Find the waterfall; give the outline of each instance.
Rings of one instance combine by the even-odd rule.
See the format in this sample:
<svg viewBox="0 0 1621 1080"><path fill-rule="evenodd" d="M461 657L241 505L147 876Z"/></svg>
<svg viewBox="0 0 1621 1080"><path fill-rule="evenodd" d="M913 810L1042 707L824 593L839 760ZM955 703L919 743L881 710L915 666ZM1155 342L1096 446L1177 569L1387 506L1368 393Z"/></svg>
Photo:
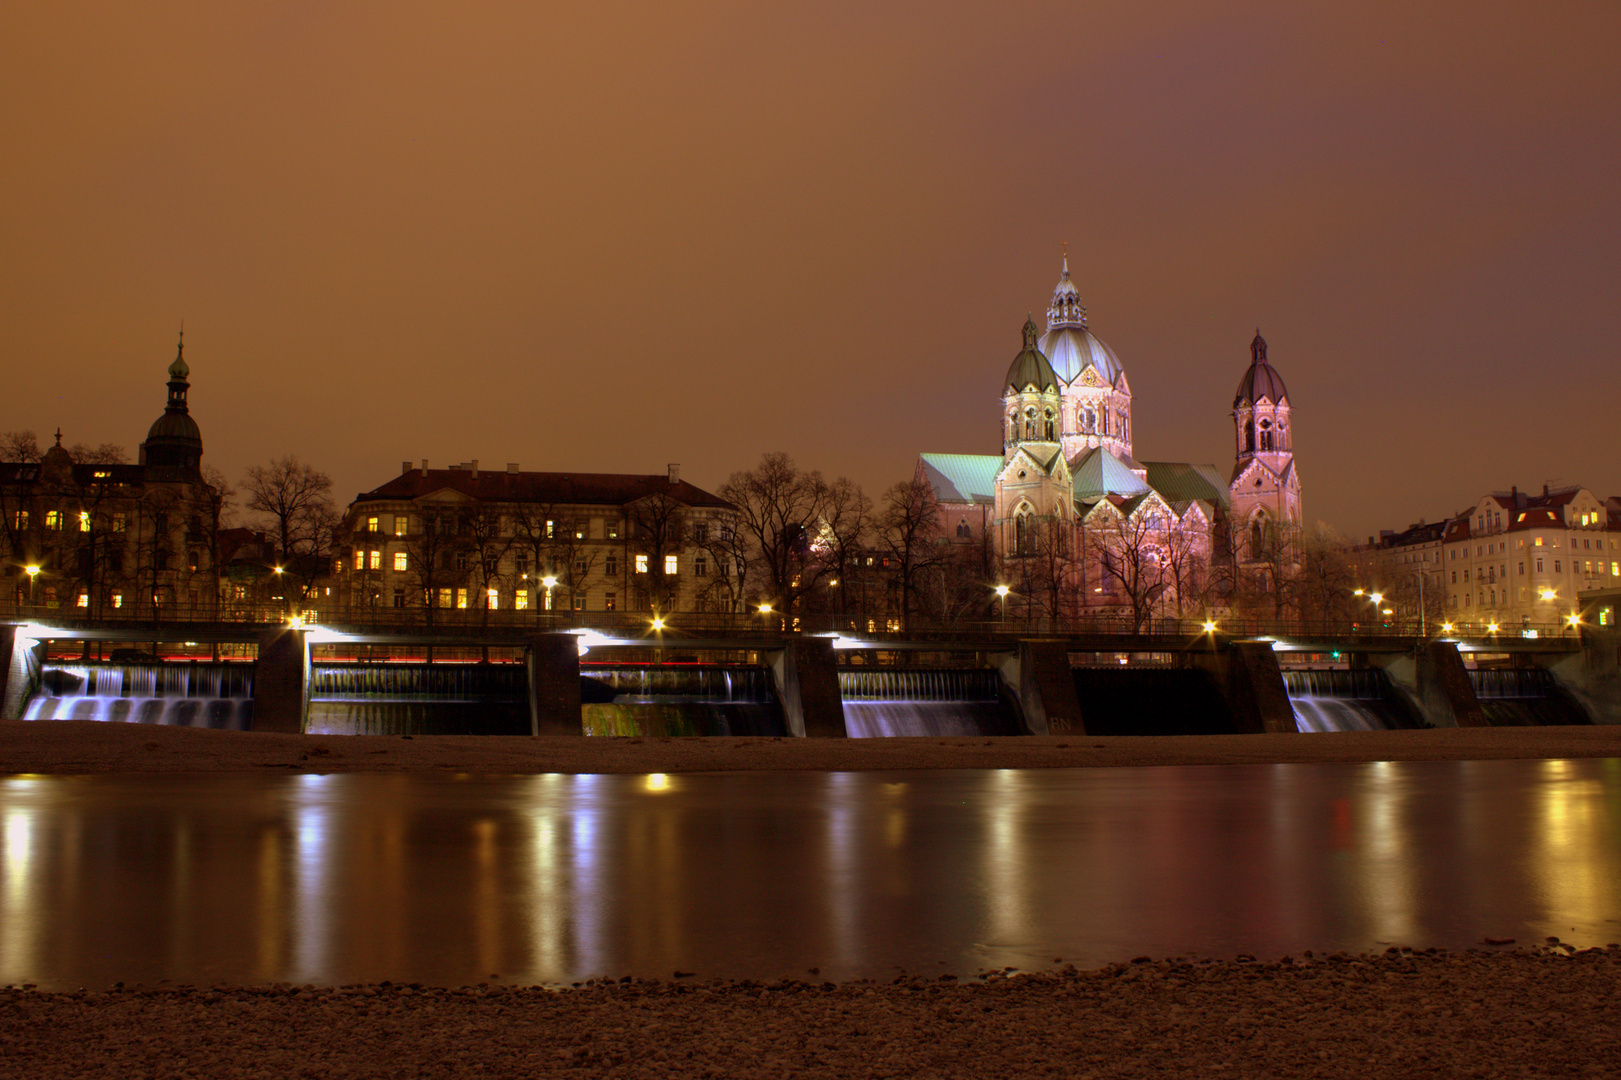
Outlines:
<svg viewBox="0 0 1621 1080"><path fill-rule="evenodd" d="M435 735L440 734L529 734L527 667L522 664L388 662L384 663L323 663L312 665L308 732L315 734Z"/></svg>
<svg viewBox="0 0 1621 1080"><path fill-rule="evenodd" d="M26 720L82 720L141 723L242 730L251 728L254 671L252 664L216 662L170 663L136 663L93 661L50 661L43 666L39 689L27 703L22 717Z"/></svg>
<svg viewBox="0 0 1621 1080"><path fill-rule="evenodd" d="M967 737L1023 734L1022 723L1011 701L1005 699L999 674L989 669L856 668L840 670L838 675L847 732L853 737L925 736L944 737Z"/></svg>
<svg viewBox="0 0 1621 1080"><path fill-rule="evenodd" d="M1470 670L1469 675L1477 697L1489 721L1495 726L1591 725L1592 720L1576 700L1560 687L1549 670L1539 667L1523 668L1486 668Z"/></svg>
<svg viewBox="0 0 1621 1080"><path fill-rule="evenodd" d="M586 734L628 736L786 736L786 723L771 671L763 666L601 664L582 665L582 721Z"/></svg>
<svg viewBox="0 0 1621 1080"><path fill-rule="evenodd" d="M1303 732L1322 732L1414 728L1424 726L1422 720L1396 692L1384 672L1376 668L1285 670L1283 675L1298 729Z"/></svg>

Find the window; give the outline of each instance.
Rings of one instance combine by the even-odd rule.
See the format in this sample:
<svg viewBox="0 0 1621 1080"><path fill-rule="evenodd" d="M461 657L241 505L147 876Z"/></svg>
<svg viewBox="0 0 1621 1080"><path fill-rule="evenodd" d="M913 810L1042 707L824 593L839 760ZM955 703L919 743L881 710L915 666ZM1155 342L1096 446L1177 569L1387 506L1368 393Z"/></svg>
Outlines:
<svg viewBox="0 0 1621 1080"><path fill-rule="evenodd" d="M91 517L89 512L81 510L78 515L79 527L79 532L87 532L91 531Z"/></svg>
<svg viewBox="0 0 1621 1080"><path fill-rule="evenodd" d="M437 607L450 608L453 604L453 590L449 588L441 588L437 590Z"/></svg>
<svg viewBox="0 0 1621 1080"><path fill-rule="evenodd" d="M498 597L498 589L494 588L489 588L486 592L486 607L491 610L495 610L499 608Z"/></svg>
<svg viewBox="0 0 1621 1080"><path fill-rule="evenodd" d="M574 536L576 540L584 540L588 538L587 527L588 523L584 521L580 521L575 524L574 531Z"/></svg>
<svg viewBox="0 0 1621 1080"><path fill-rule="evenodd" d="M45 528L48 530L61 530L63 527L64 515L59 510L48 510L45 515Z"/></svg>
<svg viewBox="0 0 1621 1080"><path fill-rule="evenodd" d="M1457 570L1452 570L1452 579L1451 583L1456 584L1458 579L1458 574Z"/></svg>
<svg viewBox="0 0 1621 1080"><path fill-rule="evenodd" d="M465 551L457 551L454 555L454 568L458 570L467 570L469 565L468 553Z"/></svg>
<svg viewBox="0 0 1621 1080"><path fill-rule="evenodd" d="M466 609L468 605L467 588L456 588L455 593L455 605L457 609Z"/></svg>
<svg viewBox="0 0 1621 1080"><path fill-rule="evenodd" d="M1556 559L1554 562L1554 572L1558 573L1562 572L1562 560Z"/></svg>
<svg viewBox="0 0 1621 1080"><path fill-rule="evenodd" d="M382 567L382 554L381 550L371 550L368 554L368 569L373 570L380 570Z"/></svg>
<svg viewBox="0 0 1621 1080"><path fill-rule="evenodd" d="M112 605L115 609L123 607L123 593L114 591L112 594Z"/></svg>
<svg viewBox="0 0 1621 1080"><path fill-rule="evenodd" d="M556 522L549 519L544 522L544 534L546 538L554 538L556 526Z"/></svg>
<svg viewBox="0 0 1621 1080"><path fill-rule="evenodd" d="M543 609L547 611L553 610L553 592L549 587L543 595Z"/></svg>
<svg viewBox="0 0 1621 1080"><path fill-rule="evenodd" d="M395 572L406 572L408 569L408 553L404 551L396 551L393 556L393 568Z"/></svg>
<svg viewBox="0 0 1621 1080"><path fill-rule="evenodd" d="M664 575L669 576L678 574L678 556L673 555L666 555L664 561Z"/></svg>
<svg viewBox="0 0 1621 1080"><path fill-rule="evenodd" d="M578 611L582 611L586 610L586 600L584 594L578 594L573 597L573 610Z"/></svg>
<svg viewBox="0 0 1621 1080"><path fill-rule="evenodd" d="M1537 573L1540 573L1544 572L1544 566L1542 557L1535 560L1535 568Z"/></svg>
<svg viewBox="0 0 1621 1080"><path fill-rule="evenodd" d="M379 531L380 518L376 516L368 516L366 519L365 531L369 533L375 533Z"/></svg>
<svg viewBox="0 0 1621 1080"><path fill-rule="evenodd" d="M708 522L695 522L692 528L693 536L693 540L698 543L703 543L707 541L708 533Z"/></svg>
<svg viewBox="0 0 1621 1080"><path fill-rule="evenodd" d="M122 512L116 512L111 517L111 530L115 532L122 532L127 530L127 515Z"/></svg>
<svg viewBox="0 0 1621 1080"><path fill-rule="evenodd" d="M76 606L80 608L88 608L88 593L84 592L80 592L77 597L76 602Z"/></svg>
<svg viewBox="0 0 1621 1080"><path fill-rule="evenodd" d="M617 556L609 555L605 561L605 574L611 577L617 575Z"/></svg>
<svg viewBox="0 0 1621 1080"><path fill-rule="evenodd" d="M402 608L406 607L406 591L402 588L397 588L393 590L392 599L392 606L395 608Z"/></svg>
<svg viewBox="0 0 1621 1080"><path fill-rule="evenodd" d="M400 537L408 535L409 531L409 515L394 515L394 535Z"/></svg>
<svg viewBox="0 0 1621 1080"><path fill-rule="evenodd" d="M606 592L604 598L604 611L613 611L617 610L617 596L615 592Z"/></svg>
<svg viewBox="0 0 1621 1080"><path fill-rule="evenodd" d="M589 569L589 562L586 558L576 559L575 566L576 578L583 579L588 575Z"/></svg>
<svg viewBox="0 0 1621 1080"><path fill-rule="evenodd" d="M634 565L635 573L640 574L645 574L649 572L649 556L644 554L638 554L634 556Z"/></svg>
<svg viewBox="0 0 1621 1080"><path fill-rule="evenodd" d="M517 589L514 594L514 609L519 611L528 610L529 602L529 591L526 589Z"/></svg>
<svg viewBox="0 0 1621 1080"><path fill-rule="evenodd" d="M618 539L620 535L620 523L616 520L610 520L606 526L606 535L608 539Z"/></svg>
<svg viewBox="0 0 1621 1080"><path fill-rule="evenodd" d="M365 553L363 549L355 549L354 554L354 569L358 571L365 569Z"/></svg>
<svg viewBox="0 0 1621 1080"><path fill-rule="evenodd" d="M1544 545L1544 540L1542 536L1537 536L1534 540L1534 546L1540 547Z"/></svg>
<svg viewBox="0 0 1621 1080"><path fill-rule="evenodd" d="M25 530L29 528L29 511L25 510L17 510L14 515L14 524L16 529L21 530Z"/></svg>
<svg viewBox="0 0 1621 1080"><path fill-rule="evenodd" d="M704 555L701 554L695 557L693 572L695 576L700 577L707 576L707 561Z"/></svg>

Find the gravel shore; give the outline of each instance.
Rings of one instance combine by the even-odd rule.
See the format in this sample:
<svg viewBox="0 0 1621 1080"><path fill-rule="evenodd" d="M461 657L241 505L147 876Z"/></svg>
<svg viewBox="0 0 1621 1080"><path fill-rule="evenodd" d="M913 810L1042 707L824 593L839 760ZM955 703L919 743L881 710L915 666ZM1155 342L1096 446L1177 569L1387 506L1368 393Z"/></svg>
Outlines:
<svg viewBox="0 0 1621 1080"><path fill-rule="evenodd" d="M0 1063L7 1075L39 1078L140 1077L801 1077L1476 1077L1613 1076L1621 1056L1621 950L1544 945L1534 949L1283 958L1274 962L1137 960L1094 971L1004 972L960 979L899 978L892 983L594 982L575 989L402 987L134 988L54 994L22 989L0 990Z"/></svg>
<svg viewBox="0 0 1621 1080"><path fill-rule="evenodd" d="M317 772L444 771L471 773L636 773L798 769L826 771L956 768L1057 768L1344 761L1621 757L1621 726L1443 729L1305 734L1103 737L1086 735L986 738L787 739L747 737L664 738L437 736L306 736L83 721L0 722L0 773L196 772L295 769Z"/></svg>

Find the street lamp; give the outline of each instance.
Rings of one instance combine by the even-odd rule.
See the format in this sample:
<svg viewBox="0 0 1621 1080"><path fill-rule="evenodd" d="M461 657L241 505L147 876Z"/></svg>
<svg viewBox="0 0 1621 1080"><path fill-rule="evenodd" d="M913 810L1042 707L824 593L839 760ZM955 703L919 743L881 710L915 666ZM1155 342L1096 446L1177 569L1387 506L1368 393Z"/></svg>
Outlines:
<svg viewBox="0 0 1621 1080"><path fill-rule="evenodd" d="M994 591L1000 602L1000 611L999 620L1003 627L1005 627L1005 616L1006 600L1009 594L1010 590L1009 586L1005 584L1000 584L996 586Z"/></svg>
<svg viewBox="0 0 1621 1080"><path fill-rule="evenodd" d="M1202 625L1202 632L1207 634L1214 635L1218 627L1215 621L1206 619Z"/></svg>
<svg viewBox="0 0 1621 1080"><path fill-rule="evenodd" d="M555 621L553 602L553 590L559 579L554 575L547 575L542 578L542 583L546 590L545 608L547 615L548 626L554 625Z"/></svg>
<svg viewBox="0 0 1621 1080"><path fill-rule="evenodd" d="M37 564L30 564L25 567L25 571L28 576L30 584L29 595L30 608L35 604L35 581L41 569Z"/></svg>

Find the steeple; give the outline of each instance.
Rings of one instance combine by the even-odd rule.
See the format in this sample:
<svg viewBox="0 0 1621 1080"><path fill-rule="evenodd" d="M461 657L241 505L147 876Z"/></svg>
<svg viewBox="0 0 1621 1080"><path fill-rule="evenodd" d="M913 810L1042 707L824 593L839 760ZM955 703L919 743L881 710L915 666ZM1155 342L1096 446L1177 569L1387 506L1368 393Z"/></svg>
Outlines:
<svg viewBox="0 0 1621 1080"><path fill-rule="evenodd" d="M154 470L154 478L163 479L195 478L198 474L202 445L199 427L190 416L187 399L189 388L189 368L183 357L183 328L176 357L168 368L168 393L165 411L154 423L141 447L141 461Z"/></svg>
<svg viewBox="0 0 1621 1080"><path fill-rule="evenodd" d="M1087 318L1085 306L1081 302L1078 291L1071 279L1067 261L1067 243L1062 260L1061 277L1054 291L1047 313L1047 327L1049 331L1062 327L1086 327Z"/></svg>

